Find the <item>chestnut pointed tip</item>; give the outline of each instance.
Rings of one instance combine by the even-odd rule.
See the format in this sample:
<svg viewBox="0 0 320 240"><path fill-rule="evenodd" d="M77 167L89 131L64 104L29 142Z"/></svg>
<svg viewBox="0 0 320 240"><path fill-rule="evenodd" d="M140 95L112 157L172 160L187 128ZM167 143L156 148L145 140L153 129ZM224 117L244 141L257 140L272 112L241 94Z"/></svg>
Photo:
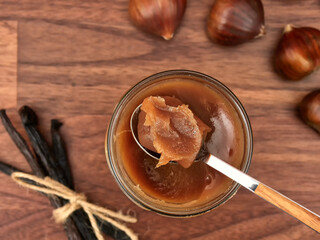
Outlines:
<svg viewBox="0 0 320 240"><path fill-rule="evenodd" d="M287 33L292 31L294 27L292 24L287 24L284 29L284 32L282 33Z"/></svg>
<svg viewBox="0 0 320 240"><path fill-rule="evenodd" d="M259 33L255 38L259 38L265 35L266 34L265 25L261 25Z"/></svg>
<svg viewBox="0 0 320 240"><path fill-rule="evenodd" d="M174 33L168 32L162 35L162 37L163 39L168 40L172 39L174 35Z"/></svg>

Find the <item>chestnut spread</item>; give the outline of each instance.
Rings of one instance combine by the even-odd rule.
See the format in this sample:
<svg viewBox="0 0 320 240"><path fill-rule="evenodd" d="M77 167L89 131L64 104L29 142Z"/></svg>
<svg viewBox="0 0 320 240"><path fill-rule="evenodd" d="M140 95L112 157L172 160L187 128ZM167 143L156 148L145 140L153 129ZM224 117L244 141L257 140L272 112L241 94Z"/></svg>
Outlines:
<svg viewBox="0 0 320 240"><path fill-rule="evenodd" d="M160 98L150 102L146 108L151 110L152 114L163 114L163 121L168 117L180 115L175 108L186 104L196 120L199 129L195 135L190 138L192 151L183 151L177 155L194 157L200 144L199 135L206 137L205 146L210 153L240 169L243 160L246 146L244 130L240 118L236 109L224 95L214 88L196 80L174 77L172 79L159 82L142 90L131 99L129 104L123 109L119 119L115 137L115 152L127 175L134 184L147 196L170 203L179 204L186 203L189 207L212 201L230 188L232 181L203 162L194 160L189 168L185 168L179 164L173 164L169 163L158 167L158 160L151 158L136 144L130 129L130 117L135 108L150 96L160 96ZM148 149L154 146L150 135L143 126L140 130L140 140ZM167 128L181 134L182 130L171 124ZM160 138L160 147L165 148L170 147ZM190 111L186 110L183 116L192 119ZM152 116L149 120L149 125L153 125ZM196 129L194 118L191 125ZM185 134L184 137L188 138L190 134ZM157 133L157 138L161 134Z"/></svg>
<svg viewBox="0 0 320 240"><path fill-rule="evenodd" d="M150 150L161 154L157 167L164 165L172 161L176 161L184 167L187 168L191 166L197 155L207 133L211 131L211 129L197 117L193 113L188 106L182 103L178 98L167 96L162 97L158 96L151 96L143 100L138 122L138 138L141 145Z"/></svg>

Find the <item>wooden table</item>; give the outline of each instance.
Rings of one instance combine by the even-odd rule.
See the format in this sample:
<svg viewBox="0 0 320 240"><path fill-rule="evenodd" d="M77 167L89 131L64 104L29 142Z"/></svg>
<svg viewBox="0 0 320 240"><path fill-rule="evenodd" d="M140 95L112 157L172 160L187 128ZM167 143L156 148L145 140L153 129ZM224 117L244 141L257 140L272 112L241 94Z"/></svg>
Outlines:
<svg viewBox="0 0 320 240"><path fill-rule="evenodd" d="M317 0L294 1L264 0L267 35L262 38L240 46L228 48L219 46L209 41L205 33L205 20L213 0L190 1L182 24L172 41L166 41L141 32L130 23L127 12L128 0L106 1L66 1L62 0L46 1L17 0L13 1L0 1L0 108L7 108L9 114L18 130L23 131L17 112L20 106L28 104L39 113L42 131L48 136L49 120L56 117L64 122L62 132L66 140L77 190L86 194L91 202L116 210L135 211L140 221L129 226L143 239L226 239L243 240L320 239L319 235L291 217L242 188L234 198L213 212L195 218L185 219L166 218L139 208L125 197L111 175L105 160L104 145L105 132L114 107L121 97L134 83L156 72L172 69L187 69L199 71L215 77L231 88L245 106L251 121L254 135L254 151L250 174L314 211L320 214L320 136L300 120L296 109L299 102L306 93L319 87L320 71L299 82L285 81L275 73L271 61L274 49L285 24L290 23L300 26L312 26L320 29L320 6ZM20 188L5 175L0 174L0 239L66 239L62 226L54 222L48 200L37 193ZM29 167L6 133L1 124L0 129L0 159L28 171Z"/></svg>

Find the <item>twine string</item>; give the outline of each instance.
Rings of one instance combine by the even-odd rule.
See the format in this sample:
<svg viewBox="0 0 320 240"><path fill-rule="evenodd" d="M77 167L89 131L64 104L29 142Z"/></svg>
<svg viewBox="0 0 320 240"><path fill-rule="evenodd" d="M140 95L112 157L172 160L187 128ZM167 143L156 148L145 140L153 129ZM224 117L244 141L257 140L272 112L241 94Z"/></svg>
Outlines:
<svg viewBox="0 0 320 240"><path fill-rule="evenodd" d="M65 222L68 217L75 211L81 208L85 211L89 218L91 225L96 236L98 240L102 240L104 239L96 220L94 216L96 216L101 219L110 223L116 227L123 231L133 240L137 240L138 238L136 234L129 228L125 225L115 220L119 220L131 223L137 222L137 219L133 217L125 215L119 212L115 212L111 210L98 206L88 202L84 194L80 194L73 191L64 185L54 180L49 177L46 177L43 179L30 174L19 172L14 172L11 176L14 181L19 185L36 191L41 192L46 194L55 195L61 198L68 200L69 202L63 206L54 210L53 215L57 223L61 223ZM28 179L38 184L34 185L31 183L25 182L24 179Z"/></svg>

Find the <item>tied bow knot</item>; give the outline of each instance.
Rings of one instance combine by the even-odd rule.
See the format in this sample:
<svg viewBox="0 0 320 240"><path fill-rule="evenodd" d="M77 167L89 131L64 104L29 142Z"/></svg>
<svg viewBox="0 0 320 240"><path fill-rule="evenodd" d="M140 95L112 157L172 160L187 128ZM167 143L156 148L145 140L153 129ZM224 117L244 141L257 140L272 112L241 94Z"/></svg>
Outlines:
<svg viewBox="0 0 320 240"><path fill-rule="evenodd" d="M64 206L54 210L53 213L53 215L57 223L64 223L69 216L75 211L81 208L82 208L82 203L87 201L85 200L87 200L85 195L83 194L74 193L74 195L69 197L69 203L65 204Z"/></svg>

